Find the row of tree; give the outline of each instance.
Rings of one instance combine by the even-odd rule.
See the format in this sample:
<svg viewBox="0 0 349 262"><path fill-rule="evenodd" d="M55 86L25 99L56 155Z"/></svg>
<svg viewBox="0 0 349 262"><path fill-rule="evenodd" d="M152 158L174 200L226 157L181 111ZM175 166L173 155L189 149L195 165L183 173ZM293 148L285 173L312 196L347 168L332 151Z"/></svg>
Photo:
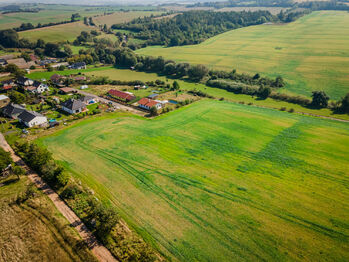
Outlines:
<svg viewBox="0 0 349 262"><path fill-rule="evenodd" d="M145 40L148 45L158 45L173 46L193 44L197 44L213 36L230 30L252 25L256 25L274 21L278 19L267 11L245 12L224 12L200 11L189 11L177 15L171 19L154 19L150 17L139 18L135 19L130 22L121 24L116 24L111 27L114 29L119 29L128 30L134 33L135 38Z"/></svg>

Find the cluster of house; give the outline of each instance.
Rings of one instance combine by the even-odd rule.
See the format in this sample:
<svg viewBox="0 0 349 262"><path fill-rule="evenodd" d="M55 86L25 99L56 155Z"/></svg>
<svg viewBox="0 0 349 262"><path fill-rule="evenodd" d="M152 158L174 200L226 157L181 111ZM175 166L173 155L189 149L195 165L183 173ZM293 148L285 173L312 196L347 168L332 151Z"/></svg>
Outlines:
<svg viewBox="0 0 349 262"><path fill-rule="evenodd" d="M140 99L137 103L140 108L144 109L149 110L153 107L154 107L158 110L164 107L167 102L168 104L168 101L155 100L157 99L158 94L152 94L148 96L148 97ZM117 90L112 89L108 91L108 96L113 99L124 102L130 102L136 99L135 95L129 92L125 92Z"/></svg>
<svg viewBox="0 0 349 262"><path fill-rule="evenodd" d="M17 119L26 126L28 127L39 126L46 126L48 122L46 117L39 113L25 109L26 108L20 105L10 103L10 99L6 96L4 95L0 95L0 102L2 110L3 115L12 119Z"/></svg>

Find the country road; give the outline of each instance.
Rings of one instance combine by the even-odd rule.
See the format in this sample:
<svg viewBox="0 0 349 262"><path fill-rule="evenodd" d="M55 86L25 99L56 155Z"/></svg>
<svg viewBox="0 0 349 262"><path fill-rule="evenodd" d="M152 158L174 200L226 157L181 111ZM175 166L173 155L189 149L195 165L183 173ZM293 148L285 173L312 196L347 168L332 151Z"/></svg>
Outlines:
<svg viewBox="0 0 349 262"><path fill-rule="evenodd" d="M91 232L85 225L77 216L65 203L59 196L56 192L49 187L47 183L42 180L41 177L28 167L21 158L16 155L13 150L7 142L2 133L0 133L0 146L6 151L10 152L13 160L16 164L23 167L27 171L27 175L32 182L42 191L50 198L56 207L62 214L71 224L71 226L75 228L81 237L88 245L88 246L99 261L104 262L113 262L117 261L108 250L102 245L98 241Z"/></svg>

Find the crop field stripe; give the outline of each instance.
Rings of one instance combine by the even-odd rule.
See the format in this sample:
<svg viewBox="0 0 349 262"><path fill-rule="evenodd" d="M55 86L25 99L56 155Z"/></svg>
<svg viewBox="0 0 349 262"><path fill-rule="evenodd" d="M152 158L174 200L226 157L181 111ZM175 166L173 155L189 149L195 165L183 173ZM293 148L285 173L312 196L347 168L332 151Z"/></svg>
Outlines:
<svg viewBox="0 0 349 262"><path fill-rule="evenodd" d="M185 261L218 259L222 261L235 260L279 261L295 258L294 250L298 250L295 232L304 236L303 255L309 258L319 257L310 246L311 244L328 251L331 245L337 245L336 257L345 256L344 246L348 241L348 232L343 214L348 213L349 207L344 198L348 191L346 183L348 177L343 168L348 158L329 158L332 165L326 170L319 169L317 158L328 158L322 151L312 147L314 159L304 159L302 154L308 155L309 132L318 128L326 128L328 134L341 134L343 147L339 148L334 135L327 143L337 147L339 157L349 151L343 142L349 140L349 128L347 124L290 114L282 112L208 100L204 100L152 120L145 120L128 116L84 122L42 140L60 161L69 161L80 179L87 180L96 193L100 192L119 208L126 218L147 239L155 244L164 255ZM315 133L320 146L325 143L323 134ZM340 211L328 213L331 205L336 205ZM327 191L331 186L339 189L338 193ZM68 144L71 151L64 149ZM90 165L88 159L94 159ZM308 242L315 237L316 241ZM313 190L318 193L312 195Z"/></svg>

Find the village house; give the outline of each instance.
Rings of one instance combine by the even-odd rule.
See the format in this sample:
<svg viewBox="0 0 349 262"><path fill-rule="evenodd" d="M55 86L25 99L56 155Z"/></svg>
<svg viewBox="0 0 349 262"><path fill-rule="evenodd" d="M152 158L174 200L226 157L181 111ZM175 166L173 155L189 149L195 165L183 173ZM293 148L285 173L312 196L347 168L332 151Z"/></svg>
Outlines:
<svg viewBox="0 0 349 262"><path fill-rule="evenodd" d="M66 101L62 103L61 102L61 106L62 110L70 114L80 113L86 109L86 105L82 102L79 100L74 99L70 99Z"/></svg>
<svg viewBox="0 0 349 262"><path fill-rule="evenodd" d="M117 90L112 89L108 92L108 96L110 96L112 98L123 101L129 102L135 99L136 98L132 93L119 91Z"/></svg>
<svg viewBox="0 0 349 262"><path fill-rule="evenodd" d="M39 126L46 125L47 123L47 118L39 113L37 112L32 111L24 110L18 117L19 122L22 123L28 127Z"/></svg>
<svg viewBox="0 0 349 262"><path fill-rule="evenodd" d="M0 64L1 66L5 66L7 63L7 61L5 59L1 58L0 59Z"/></svg>
<svg viewBox="0 0 349 262"><path fill-rule="evenodd" d="M42 60L38 62L40 66L44 66L49 64L56 63L57 61L57 59L53 58L49 58Z"/></svg>
<svg viewBox="0 0 349 262"><path fill-rule="evenodd" d="M87 105L96 103L97 102L95 97L91 96L83 96L79 98L80 101Z"/></svg>
<svg viewBox="0 0 349 262"><path fill-rule="evenodd" d="M25 109L24 107L16 104L7 104L2 110L2 114L7 117L13 119L17 119L18 115L20 115Z"/></svg>
<svg viewBox="0 0 349 262"><path fill-rule="evenodd" d="M78 69L78 70L82 69L86 69L86 63L84 62L77 62L73 64L68 67L70 69Z"/></svg>
<svg viewBox="0 0 349 262"><path fill-rule="evenodd" d="M0 108L2 108L9 104L10 102L10 98L4 95L0 95Z"/></svg>
<svg viewBox="0 0 349 262"><path fill-rule="evenodd" d="M15 85L16 87L16 84L14 80L15 79L10 79L8 80L2 81L2 89L5 90L9 90L13 88Z"/></svg>
<svg viewBox="0 0 349 262"><path fill-rule="evenodd" d="M144 109L149 110L153 107L154 107L158 110L162 108L162 103L159 102L148 98L143 98L138 101L138 105L139 107Z"/></svg>
<svg viewBox="0 0 349 262"><path fill-rule="evenodd" d="M33 85L34 81L28 78L24 77L20 77L17 79L17 83L20 85L25 86L29 86Z"/></svg>
<svg viewBox="0 0 349 262"><path fill-rule="evenodd" d="M34 85L29 86L25 86L24 88L25 90L34 94L40 94L46 91L49 91L49 87L45 84L42 83L38 81L34 81L33 84Z"/></svg>

